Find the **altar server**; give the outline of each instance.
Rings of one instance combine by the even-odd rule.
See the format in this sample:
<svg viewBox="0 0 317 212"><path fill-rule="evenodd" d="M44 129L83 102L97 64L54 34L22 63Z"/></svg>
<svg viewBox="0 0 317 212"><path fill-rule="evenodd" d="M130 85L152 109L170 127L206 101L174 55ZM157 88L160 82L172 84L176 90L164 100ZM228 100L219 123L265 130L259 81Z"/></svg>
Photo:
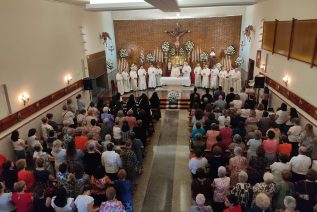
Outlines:
<svg viewBox="0 0 317 212"><path fill-rule="evenodd" d="M180 69L175 65L177 64L173 64L173 66L171 72L171 77L179 77L180 75Z"/></svg>
<svg viewBox="0 0 317 212"><path fill-rule="evenodd" d="M200 64L201 63L197 63L195 69L194 68L195 80L195 87L201 87L201 76L202 76L201 74L202 70Z"/></svg>
<svg viewBox="0 0 317 212"><path fill-rule="evenodd" d="M142 65L138 71L139 81L138 80L139 90L145 90L147 89L146 80L146 76L147 72L146 71L143 67Z"/></svg>
<svg viewBox="0 0 317 212"><path fill-rule="evenodd" d="M184 61L184 65L182 70L183 76L183 78L187 78L189 80L184 80L183 83L184 86L190 86L191 84L190 76L191 72L191 68L186 61L185 63Z"/></svg>
<svg viewBox="0 0 317 212"><path fill-rule="evenodd" d="M209 88L209 82L210 70L207 65L206 63L204 66L204 68L201 73L202 77L202 87L205 88Z"/></svg>
<svg viewBox="0 0 317 212"><path fill-rule="evenodd" d="M148 76L149 74L148 83L148 87L151 88L156 88L156 69L153 65L152 63L148 69Z"/></svg>
<svg viewBox="0 0 317 212"><path fill-rule="evenodd" d="M124 92L128 93L129 92L131 91L130 80L130 76L128 70L129 69L127 69L123 71L122 74L123 78Z"/></svg>
<svg viewBox="0 0 317 212"><path fill-rule="evenodd" d="M159 64L158 63L156 70L156 86L159 87L161 86L161 83L160 80L161 82L162 70Z"/></svg>
<svg viewBox="0 0 317 212"><path fill-rule="evenodd" d="M136 71L135 68L132 68L130 72L131 84L131 90L136 91L137 91L137 80L138 76Z"/></svg>
<svg viewBox="0 0 317 212"><path fill-rule="evenodd" d="M233 74L232 72L231 76L233 80L233 84L234 90L237 94L238 93L241 91L241 73L239 69L240 68L235 68Z"/></svg>
<svg viewBox="0 0 317 212"><path fill-rule="evenodd" d="M213 67L211 70L210 86L211 89L216 89L218 86L218 77L219 71L218 69L214 64Z"/></svg>
<svg viewBox="0 0 317 212"><path fill-rule="evenodd" d="M119 71L118 73L117 71L116 77L118 92L122 95L124 94L124 90L123 79L122 73Z"/></svg>

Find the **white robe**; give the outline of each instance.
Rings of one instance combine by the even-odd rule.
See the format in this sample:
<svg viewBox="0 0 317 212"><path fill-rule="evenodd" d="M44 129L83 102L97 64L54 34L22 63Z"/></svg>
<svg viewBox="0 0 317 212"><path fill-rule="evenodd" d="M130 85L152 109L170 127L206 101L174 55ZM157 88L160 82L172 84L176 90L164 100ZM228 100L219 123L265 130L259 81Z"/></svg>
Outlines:
<svg viewBox="0 0 317 212"><path fill-rule="evenodd" d="M201 87L201 74L202 70L200 66L196 66L194 70L195 78L195 87Z"/></svg>
<svg viewBox="0 0 317 212"><path fill-rule="evenodd" d="M118 91L122 96L124 93L123 77L122 74L118 72L116 75L116 78Z"/></svg>
<svg viewBox="0 0 317 212"><path fill-rule="evenodd" d="M146 74L147 74L145 69L143 67L141 70L141 67L138 71L139 80L138 82L139 88L139 90L145 90L147 89L146 80Z"/></svg>
<svg viewBox="0 0 317 212"><path fill-rule="evenodd" d="M171 73L171 77L179 77L180 75L180 69L177 67L172 67Z"/></svg>
<svg viewBox="0 0 317 212"><path fill-rule="evenodd" d="M183 66L182 72L183 74L183 78L187 78L189 80L183 80L183 85L186 86L190 86L191 84L191 76L190 78L191 71L191 67L189 65L185 65L186 66Z"/></svg>
<svg viewBox="0 0 317 212"><path fill-rule="evenodd" d="M152 67L151 66L148 70L149 79L148 80L148 87L151 88L156 88L156 68Z"/></svg>
<svg viewBox="0 0 317 212"><path fill-rule="evenodd" d="M137 84L137 79L138 77L136 71L132 70L130 71L131 85L131 90L136 91L137 91L137 87L138 89Z"/></svg>
<svg viewBox="0 0 317 212"><path fill-rule="evenodd" d="M156 68L156 86L161 86L161 82L160 82L162 74L162 69L160 68Z"/></svg>
<svg viewBox="0 0 317 212"><path fill-rule="evenodd" d="M205 88L209 88L209 81L210 69L208 68L204 68L201 73L202 77L202 87Z"/></svg>
<svg viewBox="0 0 317 212"><path fill-rule="evenodd" d="M240 93L241 89L241 73L239 69L238 71L234 71L231 76L233 79L234 92L236 93Z"/></svg>
<svg viewBox="0 0 317 212"><path fill-rule="evenodd" d="M216 89L218 86L218 78L219 70L216 68L212 69L211 68L211 73L210 84L210 88L212 88Z"/></svg>
<svg viewBox="0 0 317 212"><path fill-rule="evenodd" d="M131 91L130 80L130 76L128 72L124 71L122 73L123 78L124 92L129 92Z"/></svg>

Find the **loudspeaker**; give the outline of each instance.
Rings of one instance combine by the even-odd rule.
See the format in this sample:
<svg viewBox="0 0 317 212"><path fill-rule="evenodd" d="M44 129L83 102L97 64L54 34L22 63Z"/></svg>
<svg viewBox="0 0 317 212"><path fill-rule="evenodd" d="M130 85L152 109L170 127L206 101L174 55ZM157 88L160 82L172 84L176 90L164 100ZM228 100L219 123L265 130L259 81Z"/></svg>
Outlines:
<svg viewBox="0 0 317 212"><path fill-rule="evenodd" d="M264 88L265 81L265 77L261 77L257 76L256 75L255 80L254 88Z"/></svg>
<svg viewBox="0 0 317 212"><path fill-rule="evenodd" d="M84 78L83 80L84 90L93 90L93 84L92 79L88 78Z"/></svg>

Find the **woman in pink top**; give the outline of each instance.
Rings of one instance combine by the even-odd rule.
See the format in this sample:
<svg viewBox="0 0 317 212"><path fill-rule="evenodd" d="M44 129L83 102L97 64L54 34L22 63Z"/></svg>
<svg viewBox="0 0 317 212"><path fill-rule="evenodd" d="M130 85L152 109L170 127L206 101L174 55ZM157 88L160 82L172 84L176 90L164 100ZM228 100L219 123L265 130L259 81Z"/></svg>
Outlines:
<svg viewBox="0 0 317 212"><path fill-rule="evenodd" d="M211 126L211 130L208 130L206 134L206 139L207 137L206 144L206 150L211 150L213 146L213 145L217 143L216 138L220 133L218 129L218 125L214 123Z"/></svg>
<svg viewBox="0 0 317 212"><path fill-rule="evenodd" d="M223 149L227 149L228 147L232 142L233 133L233 129L229 127L230 125L230 123L227 119L224 124L226 126L220 130L220 135L222 139L221 144L221 145Z"/></svg>
<svg viewBox="0 0 317 212"><path fill-rule="evenodd" d="M137 122L135 117L133 116L134 114L133 110L131 108L127 113L127 117L126 115L125 119L128 123L130 130L134 130L132 129L137 126Z"/></svg>
<svg viewBox="0 0 317 212"><path fill-rule="evenodd" d="M263 148L265 151L267 159L268 157L269 164L273 164L271 163L275 162L276 158L278 143L276 139L274 139L275 135L274 131L270 130L267 133L268 139L263 141L262 146L263 144Z"/></svg>

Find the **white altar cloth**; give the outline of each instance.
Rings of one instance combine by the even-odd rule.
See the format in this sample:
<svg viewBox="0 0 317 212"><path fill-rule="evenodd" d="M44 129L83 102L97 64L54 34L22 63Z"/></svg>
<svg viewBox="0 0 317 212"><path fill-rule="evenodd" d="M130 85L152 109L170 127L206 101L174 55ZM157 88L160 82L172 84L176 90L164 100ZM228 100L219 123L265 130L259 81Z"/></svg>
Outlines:
<svg viewBox="0 0 317 212"><path fill-rule="evenodd" d="M161 85L183 85L190 84L190 78L188 77L161 77L160 82L161 80Z"/></svg>

